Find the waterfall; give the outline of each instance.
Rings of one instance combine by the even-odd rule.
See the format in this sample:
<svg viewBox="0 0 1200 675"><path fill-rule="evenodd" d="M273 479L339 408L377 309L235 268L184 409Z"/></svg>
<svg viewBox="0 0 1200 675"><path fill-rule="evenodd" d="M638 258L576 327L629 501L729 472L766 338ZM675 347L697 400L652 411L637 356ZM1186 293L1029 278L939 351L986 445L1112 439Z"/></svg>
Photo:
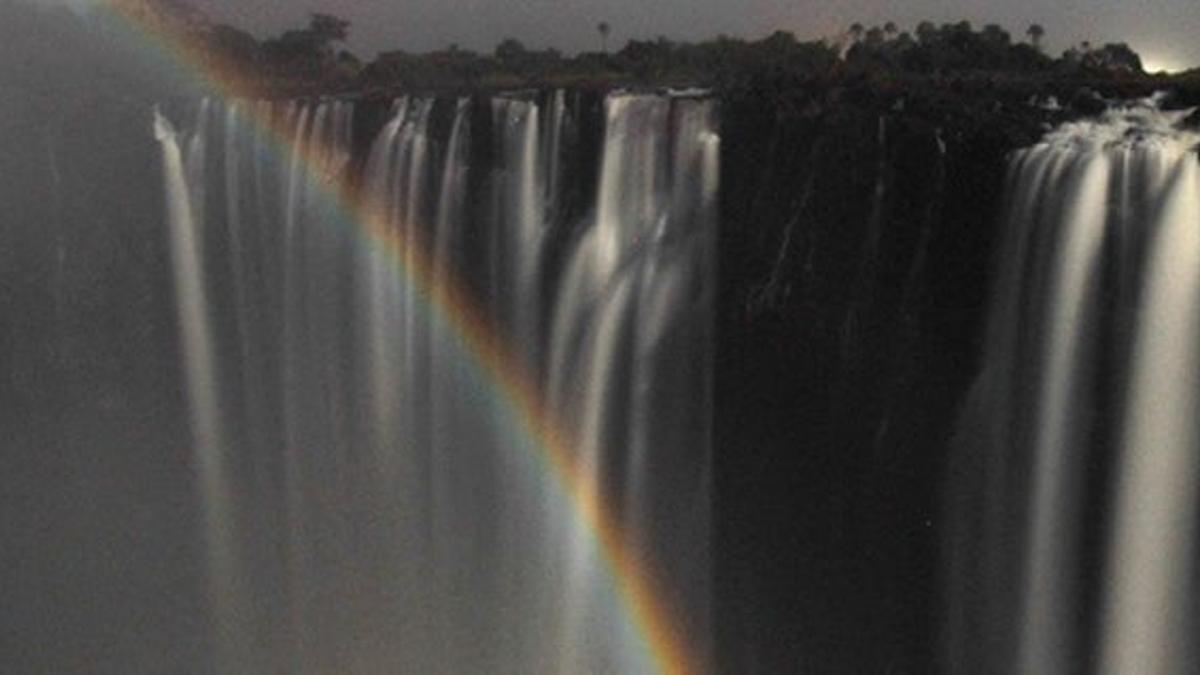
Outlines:
<svg viewBox="0 0 1200 675"><path fill-rule="evenodd" d="M1195 231L1200 207L1200 177L1195 149L1200 136L1181 127L1184 112L1163 112L1154 99L1113 108L1096 120L1069 123L1011 159L1005 231L981 374L968 404L960 440L961 454L949 484L957 527L952 545L949 665L954 672L1187 672L1194 662L1189 637L1195 630L1196 467L1200 452L1194 417L1199 393L1196 375L1200 329L1200 238Z"/></svg>
<svg viewBox="0 0 1200 675"><path fill-rule="evenodd" d="M156 112L155 134L162 146L164 175L173 267L178 298L179 329L183 348L184 374L189 405L200 495L202 499L209 579L208 583L218 641L217 665L224 668L240 665L244 646L242 637L245 591L237 564L236 515L233 511L225 431L222 417L218 378L219 374L208 297L203 275L204 237L198 226L204 215L203 190L197 189L205 160L209 103L207 99L201 106L196 132L183 149L176 131L167 120Z"/></svg>
<svg viewBox="0 0 1200 675"><path fill-rule="evenodd" d="M1103 672L1116 674L1142 668L1148 672L1183 672L1196 664L1191 640L1196 631L1195 582L1198 436L1194 416L1200 400L1196 373L1200 367L1197 341L1200 324L1200 239L1197 235L1197 216L1200 212L1200 180L1195 153L1195 136L1165 149L1158 160L1169 167L1146 264L1137 314L1139 327L1134 336L1129 395L1118 475L1116 512L1110 555L1110 587L1105 606Z"/></svg>
<svg viewBox="0 0 1200 675"><path fill-rule="evenodd" d="M458 285L479 305L491 331L532 385L543 408L571 435L570 459L584 476L575 489L596 492L621 529L622 541L702 663L708 659L711 582L709 559L714 252L720 145L715 102L701 96L611 93L603 101L603 129L577 127L586 99L558 91L456 99L409 96L394 101L378 129L358 128L363 104L343 102L205 102L190 124L156 120L164 160L181 338L213 583L222 591L211 606L220 670L314 672L653 672L653 655L618 587L598 534L549 468L502 382L494 382L453 315L464 309L437 303L438 289ZM577 204L579 134L602 134L594 204Z"/></svg>

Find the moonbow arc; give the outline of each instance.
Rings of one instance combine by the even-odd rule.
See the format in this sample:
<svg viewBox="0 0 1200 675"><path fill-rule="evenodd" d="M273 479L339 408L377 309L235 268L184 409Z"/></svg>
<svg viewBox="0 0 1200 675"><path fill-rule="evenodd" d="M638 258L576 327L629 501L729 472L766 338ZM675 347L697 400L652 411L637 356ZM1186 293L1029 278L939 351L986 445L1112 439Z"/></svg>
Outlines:
<svg viewBox="0 0 1200 675"><path fill-rule="evenodd" d="M229 167L276 174L289 184L280 244L298 259L326 245L352 248L356 275L353 310L364 318L357 367L370 362L372 374L350 386L379 423L355 437L378 451L380 428L399 420L398 432L435 442L438 416L461 405L457 399L439 409L386 397L390 385L412 376L428 387L433 368L458 369L459 384L484 391L511 437L505 442L538 469L515 481L547 499L564 499L570 524L545 523L577 556L566 568L585 571L565 582L579 593L581 612L564 609L567 625L587 626L594 599L610 593L623 609L610 641L639 643L647 659L621 665L670 672L704 671L704 647L690 644L683 631L707 625L702 602L689 609L686 622L667 608L680 604L655 579L652 532L635 527L636 519L679 507L688 512L689 536L707 545L703 471L694 476L690 504L667 505L635 480L666 443L680 443L679 433L652 426L624 442L615 440L612 407L618 388L632 385L644 407L661 405L666 376L627 381L603 370L613 360L658 350L680 337L671 307L687 307L683 325L704 328L711 290L706 283L719 143L713 103L693 97L613 95L604 104L611 139L603 148L595 215L575 241L554 243L544 230L556 175L552 162L568 103L560 92L541 104L501 97L493 102L492 119L509 144L512 193L501 194L506 241L522 244L495 259L491 270L508 300L481 303L437 249L456 246L453 236L439 238L438 221L452 222L458 203L417 204L411 198L429 184L465 179L453 168L453 138L436 150L448 154L439 172L420 169L436 151L421 132L431 113L429 102L411 98L398 104L376 143L378 185L344 178L347 108L331 103L315 105L233 103L244 79L212 68L202 74L231 101L211 103L200 121L214 127L222 125L226 198L241 187ZM338 330L319 322L342 316L336 300L308 283L312 271L277 260L282 317L275 318L283 341L282 382L345 387L334 371L315 373L303 363L333 353L312 349ZM279 433L290 453L301 439L354 427L343 419L352 395L324 422L302 413L313 403L289 384L277 394L284 410L296 413ZM162 142L182 153L178 170L212 163L216 144L194 130L175 134L163 127ZM319 567L311 530L319 526L292 523L288 532L292 573L302 578ZM281 496L292 518L307 511L313 495L294 492L319 465L306 457L285 461L291 493ZM546 295L539 280L522 276L553 258L561 276L559 292ZM232 480L228 447L197 451L219 457L206 481L213 487ZM311 632L301 605L319 600L290 600L297 633ZM608 454L615 447L628 448L623 477L613 475ZM225 220L250 218L244 192L224 214ZM377 337L396 328L408 345L398 353ZM248 148L272 157L255 165L230 156ZM580 374L605 385L592 393L572 391ZM247 335L248 317L212 329ZM220 510L209 510L210 536L225 530ZM609 590L596 597L591 574L606 577ZM196 222L201 201L187 196L187 217ZM253 255L252 245L228 238L237 255ZM463 141L467 107L452 126ZM215 576L234 562L211 561ZM219 399L253 400L246 390ZM708 461L703 437L696 461ZM426 457L430 474L438 479L439 468ZM343 232L319 231L325 224L343 228ZM386 307L403 306L399 320ZM614 480L632 487L613 492ZM186 61L186 47L173 53Z"/></svg>

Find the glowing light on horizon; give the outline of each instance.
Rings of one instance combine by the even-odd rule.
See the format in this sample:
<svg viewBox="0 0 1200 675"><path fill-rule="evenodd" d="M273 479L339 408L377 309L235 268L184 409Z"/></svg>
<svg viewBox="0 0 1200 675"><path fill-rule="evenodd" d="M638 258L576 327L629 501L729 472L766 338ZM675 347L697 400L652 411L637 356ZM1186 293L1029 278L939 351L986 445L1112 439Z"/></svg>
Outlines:
<svg viewBox="0 0 1200 675"><path fill-rule="evenodd" d="M1187 71L1193 67L1184 64L1179 58L1172 55L1164 55L1149 53L1141 55L1144 71L1150 74L1166 73L1167 74L1174 74Z"/></svg>

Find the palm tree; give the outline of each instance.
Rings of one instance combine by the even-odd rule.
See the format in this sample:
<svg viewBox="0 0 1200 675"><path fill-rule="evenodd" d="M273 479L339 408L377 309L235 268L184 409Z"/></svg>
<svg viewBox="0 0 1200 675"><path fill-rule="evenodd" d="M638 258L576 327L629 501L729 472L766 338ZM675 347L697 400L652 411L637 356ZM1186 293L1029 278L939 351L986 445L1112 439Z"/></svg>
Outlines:
<svg viewBox="0 0 1200 675"><path fill-rule="evenodd" d="M1045 33L1044 28L1039 24L1035 23L1030 25L1027 31L1027 35L1030 37L1031 43L1035 48L1041 51L1041 40Z"/></svg>
<svg viewBox="0 0 1200 675"><path fill-rule="evenodd" d="M936 27L931 21L921 21L917 26L915 30L919 43L927 45L933 43L936 39L938 32Z"/></svg>
<svg viewBox="0 0 1200 675"><path fill-rule="evenodd" d="M898 32L898 28L896 24L891 21L887 21L883 27L883 30L888 39L894 39Z"/></svg>
<svg viewBox="0 0 1200 675"><path fill-rule="evenodd" d="M602 43L602 52L607 55L607 43L608 37L611 31L611 26L606 22L602 21L597 25L597 29L600 34Z"/></svg>
<svg viewBox="0 0 1200 675"><path fill-rule="evenodd" d="M854 42L858 42L862 37L865 29L861 23L853 23L849 29L849 34Z"/></svg>

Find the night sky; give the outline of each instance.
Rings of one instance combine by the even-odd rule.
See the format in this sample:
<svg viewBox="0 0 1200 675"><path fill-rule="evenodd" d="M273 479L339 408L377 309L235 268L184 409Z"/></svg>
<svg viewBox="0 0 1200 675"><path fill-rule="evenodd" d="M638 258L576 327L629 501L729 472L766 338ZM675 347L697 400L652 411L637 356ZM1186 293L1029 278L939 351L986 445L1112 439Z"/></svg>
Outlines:
<svg viewBox="0 0 1200 675"><path fill-rule="evenodd" d="M465 48L489 50L504 37L515 37L530 47L556 47L568 53L600 47L595 25L602 20L613 25L611 44L618 45L631 38L697 39L723 34L756 39L780 28L806 39L837 35L856 20L868 26L892 20L907 31L924 18L939 23L967 19L978 27L991 22L999 23L1021 39L1031 21L1044 25L1048 49L1054 54L1085 39L1097 44L1126 40L1142 55L1149 68L1177 69L1200 64L1200 4L1198 0L805 0L193 0L221 18L260 34L302 24L310 11L324 11L344 16L353 22L351 47L362 56L371 57L380 50L397 49L420 52L457 44Z"/></svg>

